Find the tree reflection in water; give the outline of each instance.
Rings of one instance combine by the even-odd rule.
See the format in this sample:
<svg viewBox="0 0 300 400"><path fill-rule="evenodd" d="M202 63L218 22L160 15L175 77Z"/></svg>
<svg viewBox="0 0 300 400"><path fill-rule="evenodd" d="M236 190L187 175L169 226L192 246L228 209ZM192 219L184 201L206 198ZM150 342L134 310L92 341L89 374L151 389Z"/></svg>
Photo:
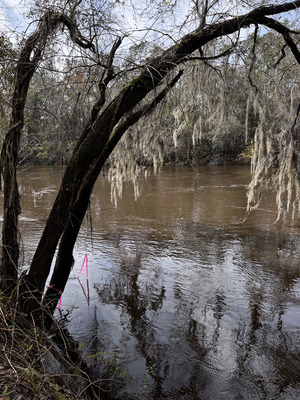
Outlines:
<svg viewBox="0 0 300 400"><path fill-rule="evenodd" d="M68 327L85 350L85 354L95 366L96 378L112 378L113 398L125 400L145 399L258 400L299 400L300 384L300 229L296 227L269 226L276 218L277 213L268 197L260 209L250 215L244 225L232 223L242 219L245 211L245 191L250 179L248 167L199 167L196 191L194 187L194 173L190 168L171 168L163 170L159 176L149 176L146 189L139 200L135 202L129 188L125 187L124 197L117 210L110 203L110 190L105 180L100 180L95 187L93 198L93 243L88 242L89 232L83 230L75 257L80 269L84 252L88 252L91 264L89 305L77 281L75 272L64 293L63 309L72 308L72 315ZM20 220L21 228L26 236L25 264L31 257L58 184L58 169L32 169L23 174L22 208L25 218ZM34 208L32 190L45 192ZM288 233L280 233L281 228Z"/></svg>
<svg viewBox="0 0 300 400"><path fill-rule="evenodd" d="M287 265L291 259L277 256L285 237L272 233L262 235L239 232L240 234L217 230L207 240L207 232L199 234L199 227L189 227L184 233L185 240L184 247L207 267L197 264L177 267L166 276L160 267L150 276L140 253L133 256L122 254L119 271L108 281L101 285L95 285L101 304L112 304L121 310L121 317L130 335L135 341L136 350L144 360L148 372L147 387L143 392L144 399L227 399L296 398L300 388L300 353L294 344L299 342L299 330L294 332L288 324L286 312L292 310L287 302L299 276L299 269L294 265ZM123 398L139 398L137 394L130 393L125 381L125 389L118 389ZM168 247L169 254L171 242L161 243L163 252ZM198 258L209 248L205 262ZM262 259L263 254L269 255Z"/></svg>

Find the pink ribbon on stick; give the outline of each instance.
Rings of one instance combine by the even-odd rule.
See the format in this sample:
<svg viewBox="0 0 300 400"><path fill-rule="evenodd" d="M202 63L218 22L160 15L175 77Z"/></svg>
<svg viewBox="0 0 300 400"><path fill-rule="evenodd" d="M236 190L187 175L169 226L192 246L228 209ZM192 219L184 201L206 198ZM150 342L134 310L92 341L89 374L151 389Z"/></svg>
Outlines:
<svg viewBox="0 0 300 400"><path fill-rule="evenodd" d="M80 274L81 275L85 262L86 264L86 279L88 279L88 263L87 254L85 254L85 256L83 260L83 261L79 274L77 278L79 278Z"/></svg>
<svg viewBox="0 0 300 400"><path fill-rule="evenodd" d="M88 273L88 263L87 254L85 254L81 268L79 274L77 278L83 290L84 294L88 301L88 305L89 303L89 292ZM86 273L87 285L87 289L88 295L86 295L85 291L79 279L80 274L81 275L83 268L86 263ZM62 297L62 291L52 286L48 285L48 287L60 293L61 295L59 301L58 307L59 311L61 309Z"/></svg>
<svg viewBox="0 0 300 400"><path fill-rule="evenodd" d="M85 254L81 268L78 276L77 279L82 289L83 293L87 300L88 306L89 304L89 299L90 301L89 294L89 287L88 270L88 261L87 254ZM82 272L84 265L85 263L86 265L86 272L87 290L87 294L79 278Z"/></svg>

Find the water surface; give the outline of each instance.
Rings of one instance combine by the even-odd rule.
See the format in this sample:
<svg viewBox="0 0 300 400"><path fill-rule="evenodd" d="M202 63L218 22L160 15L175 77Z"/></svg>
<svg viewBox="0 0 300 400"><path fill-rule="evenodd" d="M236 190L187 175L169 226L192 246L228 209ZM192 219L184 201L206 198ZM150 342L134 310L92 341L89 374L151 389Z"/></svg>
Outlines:
<svg viewBox="0 0 300 400"><path fill-rule="evenodd" d="M116 399L195 399L208 400L267 399L298 400L300 396L300 230L289 223L272 225L277 215L272 193L265 196L260 208L241 224L245 214L247 185L250 180L249 169L245 167L200 167L197 172L190 168L165 168L156 176L150 175L147 180L141 182L142 196L135 202L131 184L126 185L117 209L111 204L109 185L104 178L99 179L92 196L90 218L86 219L75 250L75 264L62 299L62 312L68 315L70 330L83 345L84 352L98 377L114 376L110 386ZM23 171L20 176L23 214L21 220L25 250L24 265L28 264L57 190L60 174L59 168L34 168ZM85 271L77 278L86 253L88 257L89 279L87 283Z"/></svg>

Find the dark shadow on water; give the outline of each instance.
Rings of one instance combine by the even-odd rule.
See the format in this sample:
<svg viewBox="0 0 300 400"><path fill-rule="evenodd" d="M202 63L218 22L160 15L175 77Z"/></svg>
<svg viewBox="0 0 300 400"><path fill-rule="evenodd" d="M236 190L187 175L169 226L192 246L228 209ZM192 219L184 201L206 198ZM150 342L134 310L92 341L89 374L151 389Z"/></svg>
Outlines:
<svg viewBox="0 0 300 400"><path fill-rule="evenodd" d="M182 245L186 250L192 266L182 264L182 268L168 272L172 279L166 277L159 267L155 278L147 276L147 259L143 260L140 253L133 257L126 256L121 259L119 271L108 281L95 286L100 304L110 304L120 310L121 320L134 344L134 351L144 363L144 368L131 371L137 375L144 373L146 383L139 393L129 391L135 386L125 382L119 387L114 387L115 393L123 399L136 399L142 394L144 399L263 399L296 399L300 389L300 321L299 314L295 315L298 321L292 319L294 307L299 313L299 303L294 300L296 285L300 277L300 270L296 260L299 255L298 238L267 232L235 232L196 226L184 227L183 241ZM167 249L169 253L176 252L174 241L159 242L161 247Z"/></svg>

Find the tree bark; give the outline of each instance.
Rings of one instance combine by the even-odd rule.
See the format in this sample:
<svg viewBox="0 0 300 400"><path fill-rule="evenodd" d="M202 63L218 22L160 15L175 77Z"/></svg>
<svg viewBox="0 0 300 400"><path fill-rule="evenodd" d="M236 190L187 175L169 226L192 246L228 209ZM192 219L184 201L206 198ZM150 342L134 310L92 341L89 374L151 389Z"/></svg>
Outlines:
<svg viewBox="0 0 300 400"><path fill-rule="evenodd" d="M12 113L9 128L4 141L1 153L1 174L3 179L4 191L4 216L2 228L2 241L0 271L0 287L7 295L11 295L16 289L18 277L19 244L18 231L18 217L21 211L20 206L20 197L18 188L17 175L18 156L20 148L20 143L22 131L24 124L24 112L29 86L32 78L42 58L49 37L57 28L60 23L66 25L70 32L72 40L79 44L82 47L94 49L93 45L82 38L75 25L66 16L49 11L47 11L41 19L36 31L28 37L21 52L16 70L15 85L12 101ZM51 253L51 245L48 253Z"/></svg>
<svg viewBox="0 0 300 400"><path fill-rule="evenodd" d="M95 183L105 162L127 129L140 119L141 116L155 108L164 98L168 92L178 81L182 75L183 71L180 71L173 79L151 102L132 114L129 114L118 126L114 131L107 143L104 150L98 158L90 168L88 172L85 176L70 210L70 214L62 235L57 256L54 270L49 287L43 299L43 306L46 310L46 315L51 316L47 320L46 324L48 328L51 323L51 317L55 309L60 296L59 292L63 292L69 276L72 267L74 262L73 255L73 251L83 219L89 204L89 200Z"/></svg>
<svg viewBox="0 0 300 400"><path fill-rule="evenodd" d="M100 113L93 113L90 126L84 131L67 166L58 194L33 258L28 274L24 279L24 291L34 292L34 296L39 304L57 246L61 239L54 275L51 282L64 288L68 274L73 262L72 251L88 202L93 185L105 161L124 132L118 124L125 126L133 115L138 116L138 108L147 95L161 84L167 75L177 66L187 60L192 53L214 39L228 35L252 24L264 24L281 33L297 58L299 53L286 28L282 30L281 25L266 17L272 15L292 10L300 7L300 0L277 5L272 5L260 7L244 15L209 25L202 25L193 32L183 37L180 41L149 62L142 73L131 81ZM19 251L18 236L18 216L20 212L19 196L16 173L21 134L24 123L24 108L30 81L41 59L48 37L61 22L69 29L72 40L80 46L94 50L93 45L81 37L74 24L66 17L49 11L44 15L36 32L30 36L26 42L20 58L13 102L13 112L10 126L2 150L2 175L4 179L4 218L2 234L3 238L0 273L2 288L12 291L16 288ZM111 78L112 63L110 62L107 79ZM63 278L60 284L57 279L58 276Z"/></svg>
<svg viewBox="0 0 300 400"><path fill-rule="evenodd" d="M37 290L41 299L42 291L49 273L55 249L63 232L68 231L68 221L72 221L70 214L76 198L76 194L80 189L84 177L88 175L89 171L103 152L107 152L110 137L118 122L129 113L154 89L161 83L168 73L181 63L187 60L189 55L209 42L216 38L231 34L252 24L263 23L267 21L259 20L267 15L273 15L300 7L300 0L289 3L260 7L247 14L197 29L193 32L183 37L178 44L171 47L160 56L150 61L144 71L116 96L97 117L89 129L79 140L80 145L76 147L72 157L67 167L59 193L55 203L55 208L52 210L26 278L29 285Z"/></svg>
<svg viewBox="0 0 300 400"><path fill-rule="evenodd" d="M0 288L9 295L15 290L17 282L18 276L19 244L18 233L18 217L21 211L20 206L20 198L18 189L17 174L18 155L20 147L20 143L21 135L24 124L24 110L30 82L41 58L47 39L51 32L56 26L55 21L52 21L50 13L46 13L41 20L37 31L30 36L25 43L18 62L16 70L15 87L12 100L12 113L9 128L4 141L1 153L1 174L3 179L4 191L4 216L2 228L2 242L0 272Z"/></svg>

